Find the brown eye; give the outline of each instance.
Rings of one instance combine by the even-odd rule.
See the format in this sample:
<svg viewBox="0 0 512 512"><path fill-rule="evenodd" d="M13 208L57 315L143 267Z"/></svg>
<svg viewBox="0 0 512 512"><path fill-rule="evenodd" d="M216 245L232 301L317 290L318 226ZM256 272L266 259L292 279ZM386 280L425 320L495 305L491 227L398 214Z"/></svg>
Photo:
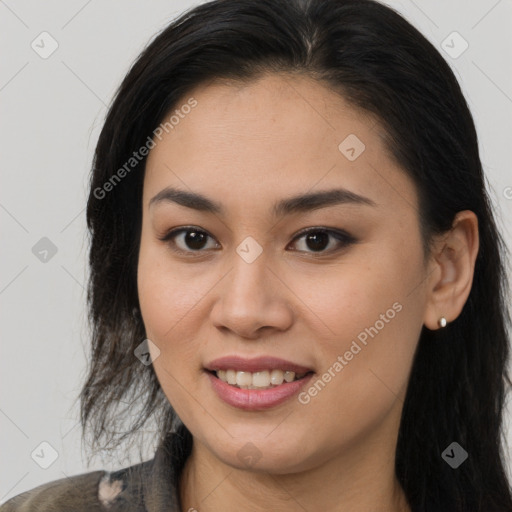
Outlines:
<svg viewBox="0 0 512 512"><path fill-rule="evenodd" d="M303 232L293 240L305 239L303 244L306 248L306 250L300 252L308 252L319 253L332 252L345 247L356 242L356 239L347 233L340 231L329 230L324 228L310 228ZM333 241L330 248L329 245L331 241Z"/></svg>
<svg viewBox="0 0 512 512"><path fill-rule="evenodd" d="M194 250L198 250L203 249L207 240L207 234L203 232L197 231L192 231L188 230L184 232L185 235L183 239L183 243L189 248Z"/></svg>
<svg viewBox="0 0 512 512"><path fill-rule="evenodd" d="M209 234L202 230L192 227L186 228L179 228L168 233L160 240L168 242L170 241L173 246L178 247L174 250L181 253L194 252L201 252L206 247L208 238L211 238Z"/></svg>

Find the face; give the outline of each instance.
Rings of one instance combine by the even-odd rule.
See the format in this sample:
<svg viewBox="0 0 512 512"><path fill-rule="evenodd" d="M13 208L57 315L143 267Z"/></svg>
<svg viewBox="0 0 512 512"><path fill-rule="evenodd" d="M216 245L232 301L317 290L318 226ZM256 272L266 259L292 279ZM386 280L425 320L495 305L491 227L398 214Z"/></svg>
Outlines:
<svg viewBox="0 0 512 512"><path fill-rule="evenodd" d="M194 437L216 459L235 467L246 467L245 452L254 451L258 469L280 473L305 470L396 436L404 396L426 306L424 287L425 268L414 184L387 153L377 121L350 107L339 95L311 79L270 75L247 84L209 83L194 90L174 108L196 101L194 108L183 108L179 121L161 135L148 156L143 193L143 218L138 270L139 302L155 370L165 395ZM226 372L243 384L265 386L272 374L276 382L294 375L273 371L295 364L310 372L300 381L273 386L271 390L241 389L222 382L206 368L241 371L251 369L258 374ZM202 195L219 208L215 212L170 193L170 189ZM232 359L224 365L211 362L231 355L246 360L274 357L284 361L259 360L254 367ZM304 194L312 197L298 202L290 199Z"/></svg>

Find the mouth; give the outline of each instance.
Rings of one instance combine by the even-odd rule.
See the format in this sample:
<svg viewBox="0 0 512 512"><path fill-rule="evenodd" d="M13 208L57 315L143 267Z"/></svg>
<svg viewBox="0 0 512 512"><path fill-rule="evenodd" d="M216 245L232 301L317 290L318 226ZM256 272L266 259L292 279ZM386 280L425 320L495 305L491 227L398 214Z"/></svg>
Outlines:
<svg viewBox="0 0 512 512"><path fill-rule="evenodd" d="M254 372L232 369L226 369L210 370L206 369L207 372L223 382L233 387L241 389L263 390L270 389L280 386L284 383L289 383L301 380L314 373L313 370L299 373L293 371L276 368L276 369L258 371Z"/></svg>
<svg viewBox="0 0 512 512"><path fill-rule="evenodd" d="M225 368L205 368L205 374L209 379L211 388L218 397L227 404L238 409L255 412L267 410L281 405L290 400L304 388L313 377L314 371L301 367L294 367L301 372L280 368L263 369L251 361L249 365L256 366L256 370L251 372L246 370L233 369L240 367L233 365L231 361Z"/></svg>
<svg viewBox="0 0 512 512"><path fill-rule="evenodd" d="M239 355L230 355L216 359L205 365L204 369L218 379L232 387L236 387L240 389L270 389L276 387L302 379L310 374L314 373L313 369L303 365L279 358L268 355L264 355L254 358L246 358Z"/></svg>

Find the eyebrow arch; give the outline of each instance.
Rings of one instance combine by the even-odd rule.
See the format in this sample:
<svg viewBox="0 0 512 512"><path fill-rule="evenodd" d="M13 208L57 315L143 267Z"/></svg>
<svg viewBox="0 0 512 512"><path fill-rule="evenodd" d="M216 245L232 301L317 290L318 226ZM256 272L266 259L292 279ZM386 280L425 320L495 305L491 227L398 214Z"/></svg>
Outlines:
<svg viewBox="0 0 512 512"><path fill-rule="evenodd" d="M378 206L373 200L342 188L322 191L298 195L284 199L274 204L272 212L275 217L279 217L299 212L306 212L317 209L340 204L356 204L374 206ZM190 192L170 187L167 187L155 195L149 202L149 207L164 202L173 202L186 207L197 210L217 214L224 215L224 209L222 205L198 193Z"/></svg>

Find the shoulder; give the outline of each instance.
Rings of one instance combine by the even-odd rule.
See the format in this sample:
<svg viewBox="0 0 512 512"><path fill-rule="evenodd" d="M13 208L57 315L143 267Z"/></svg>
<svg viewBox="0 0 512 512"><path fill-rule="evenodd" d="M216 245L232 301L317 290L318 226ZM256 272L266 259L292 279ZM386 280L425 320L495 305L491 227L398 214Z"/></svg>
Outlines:
<svg viewBox="0 0 512 512"><path fill-rule="evenodd" d="M138 463L113 472L102 470L80 474L46 483L16 496L0 506L0 512L141 512L167 512L179 510L176 484L176 477L183 461L170 447L171 441L176 438L172 432L158 448L153 459Z"/></svg>
<svg viewBox="0 0 512 512"><path fill-rule="evenodd" d="M121 510L125 512L144 510L144 497L142 491L148 477L148 471L151 467L153 460L131 466L112 472L101 470L80 474L46 483L16 496L0 506L0 512L100 512Z"/></svg>
<svg viewBox="0 0 512 512"><path fill-rule="evenodd" d="M16 496L0 506L0 512L45 512L73 511L77 512L86 511L105 510L99 500L98 493L100 483L108 473L100 470L64 478L46 483Z"/></svg>

